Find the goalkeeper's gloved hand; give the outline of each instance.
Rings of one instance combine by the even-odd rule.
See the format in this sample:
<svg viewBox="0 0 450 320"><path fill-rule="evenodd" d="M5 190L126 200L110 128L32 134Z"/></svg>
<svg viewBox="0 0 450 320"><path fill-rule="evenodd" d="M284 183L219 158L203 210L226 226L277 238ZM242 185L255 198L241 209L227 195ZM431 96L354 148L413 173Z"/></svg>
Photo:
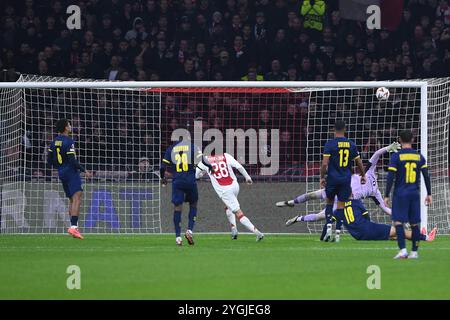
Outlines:
<svg viewBox="0 0 450 320"><path fill-rule="evenodd" d="M401 149L401 147L400 143L396 142L394 142L387 147L388 152L399 152L397 151Z"/></svg>

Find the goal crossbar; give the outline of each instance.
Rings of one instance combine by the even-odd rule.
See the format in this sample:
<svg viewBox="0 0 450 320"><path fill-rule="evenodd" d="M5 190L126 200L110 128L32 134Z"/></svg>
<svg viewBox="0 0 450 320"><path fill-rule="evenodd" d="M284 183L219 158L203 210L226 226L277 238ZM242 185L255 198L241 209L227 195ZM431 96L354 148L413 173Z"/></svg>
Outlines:
<svg viewBox="0 0 450 320"><path fill-rule="evenodd" d="M64 82L58 82L46 81L40 82L33 81L29 82L6 82L0 83L0 88L22 88L27 89L50 88L79 88L77 89L88 88L121 89L128 88L166 88L170 87L187 88L203 87L238 88L324 88L339 88L343 89L348 88L373 88L377 87L398 88L412 88L427 87L427 81L384 81L362 82L354 82L350 81L336 82L329 81L309 82L300 81L296 82L260 81L220 81L216 82L206 81L171 81L163 82L141 81L125 81L121 82L107 81L88 81L76 82L72 81Z"/></svg>

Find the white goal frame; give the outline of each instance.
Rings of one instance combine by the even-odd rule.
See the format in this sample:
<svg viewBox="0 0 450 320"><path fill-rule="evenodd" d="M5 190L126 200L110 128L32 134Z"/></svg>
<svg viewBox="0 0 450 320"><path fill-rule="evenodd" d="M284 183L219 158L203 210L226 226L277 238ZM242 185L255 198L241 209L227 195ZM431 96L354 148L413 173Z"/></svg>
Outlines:
<svg viewBox="0 0 450 320"><path fill-rule="evenodd" d="M84 89L136 89L140 88L144 89L157 88L195 88L193 87L217 88L284 88L310 91L317 88L330 89L341 89L374 88L382 87L391 88L420 88L421 97L420 120L421 153L428 159L428 119L427 115L428 111L428 81L379 81L363 82L343 81L339 82L333 81L303 82L305 81L287 82L263 81L220 81L216 82L212 81L183 81L163 82L159 81L155 82L149 81L127 81L119 82L98 80L100 81L87 81L77 82L73 81L65 82L51 82L47 81L39 82L0 82L0 89L67 89L71 88ZM426 194L425 184L422 178L421 187L421 214L422 226L427 229L428 219L427 208L424 203L423 199Z"/></svg>

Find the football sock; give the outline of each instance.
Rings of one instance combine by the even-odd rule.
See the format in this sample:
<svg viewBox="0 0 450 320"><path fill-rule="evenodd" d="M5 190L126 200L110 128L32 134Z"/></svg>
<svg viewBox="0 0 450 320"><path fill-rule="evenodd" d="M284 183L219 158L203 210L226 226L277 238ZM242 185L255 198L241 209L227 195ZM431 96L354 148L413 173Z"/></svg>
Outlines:
<svg viewBox="0 0 450 320"><path fill-rule="evenodd" d="M299 196L294 199L294 203L297 204L298 204L302 203L306 201L306 194L303 194Z"/></svg>
<svg viewBox="0 0 450 320"><path fill-rule="evenodd" d="M294 203L297 204L303 203L310 200L318 199L322 199L322 190L320 190L318 191L311 192L309 193L303 194L299 196L294 199Z"/></svg>
<svg viewBox="0 0 450 320"><path fill-rule="evenodd" d="M323 240L325 236L327 231L328 225L326 222L323 227L323 228L320 238L321 242Z"/></svg>
<svg viewBox="0 0 450 320"><path fill-rule="evenodd" d="M317 221L317 214L307 214L309 215L301 216L296 220L299 221L303 221L308 222Z"/></svg>
<svg viewBox="0 0 450 320"><path fill-rule="evenodd" d="M400 249L404 249L406 248L405 241L405 234L403 224L401 224L395 226L397 239L397 242Z"/></svg>
<svg viewBox="0 0 450 320"><path fill-rule="evenodd" d="M241 218L239 220L241 224L245 226L248 230L256 234L257 233L257 229L255 227L251 222L246 216L241 216Z"/></svg>
<svg viewBox="0 0 450 320"><path fill-rule="evenodd" d="M230 211L232 210L226 209L226 212L227 218L229 222L231 227L236 227L236 218L235 214L234 214Z"/></svg>
<svg viewBox="0 0 450 320"><path fill-rule="evenodd" d="M420 230L418 225L416 225L411 227L412 231L412 251L418 251L419 244L420 240Z"/></svg>
<svg viewBox="0 0 450 320"><path fill-rule="evenodd" d="M342 228L342 219L341 221L340 219L336 221L336 232L338 231L339 231L339 233ZM341 209L339 210L344 210L342 209Z"/></svg>
<svg viewBox="0 0 450 320"><path fill-rule="evenodd" d="M174 213L173 220L175 229L176 237L180 237L181 231L181 211L174 211Z"/></svg>
<svg viewBox="0 0 450 320"><path fill-rule="evenodd" d="M190 207L189 214L189 218L188 229L192 231L194 227L196 219L197 212L197 208L195 207Z"/></svg>
<svg viewBox="0 0 450 320"><path fill-rule="evenodd" d="M77 227L78 225L78 216L71 216L70 219L71 223L71 227Z"/></svg>
<svg viewBox="0 0 450 320"><path fill-rule="evenodd" d="M420 234L420 240L423 241L428 241L428 236L425 234Z"/></svg>
<svg viewBox="0 0 450 320"><path fill-rule="evenodd" d="M327 204L326 207L325 212L326 220L327 224L331 224L332 222L332 217L331 219L333 212L333 204ZM344 209L339 209L342 210Z"/></svg>

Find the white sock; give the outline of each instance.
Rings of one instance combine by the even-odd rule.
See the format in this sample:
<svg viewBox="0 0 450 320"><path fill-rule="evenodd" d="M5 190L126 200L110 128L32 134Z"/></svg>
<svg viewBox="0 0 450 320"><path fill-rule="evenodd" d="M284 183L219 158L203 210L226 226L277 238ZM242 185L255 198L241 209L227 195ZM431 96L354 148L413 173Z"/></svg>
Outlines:
<svg viewBox="0 0 450 320"><path fill-rule="evenodd" d="M403 254L407 254L407 250L408 249L404 248L399 251Z"/></svg>
<svg viewBox="0 0 450 320"><path fill-rule="evenodd" d="M245 226L248 230L256 234L258 233L258 231L248 218L246 216L242 216L240 219L240 223Z"/></svg>
<svg viewBox="0 0 450 320"><path fill-rule="evenodd" d="M229 222L232 229L235 228L236 228L236 218L235 214L234 214L230 211L232 210L226 209L226 212L227 218Z"/></svg>
<svg viewBox="0 0 450 320"><path fill-rule="evenodd" d="M77 226L70 226L71 229L77 229L79 227Z"/></svg>

